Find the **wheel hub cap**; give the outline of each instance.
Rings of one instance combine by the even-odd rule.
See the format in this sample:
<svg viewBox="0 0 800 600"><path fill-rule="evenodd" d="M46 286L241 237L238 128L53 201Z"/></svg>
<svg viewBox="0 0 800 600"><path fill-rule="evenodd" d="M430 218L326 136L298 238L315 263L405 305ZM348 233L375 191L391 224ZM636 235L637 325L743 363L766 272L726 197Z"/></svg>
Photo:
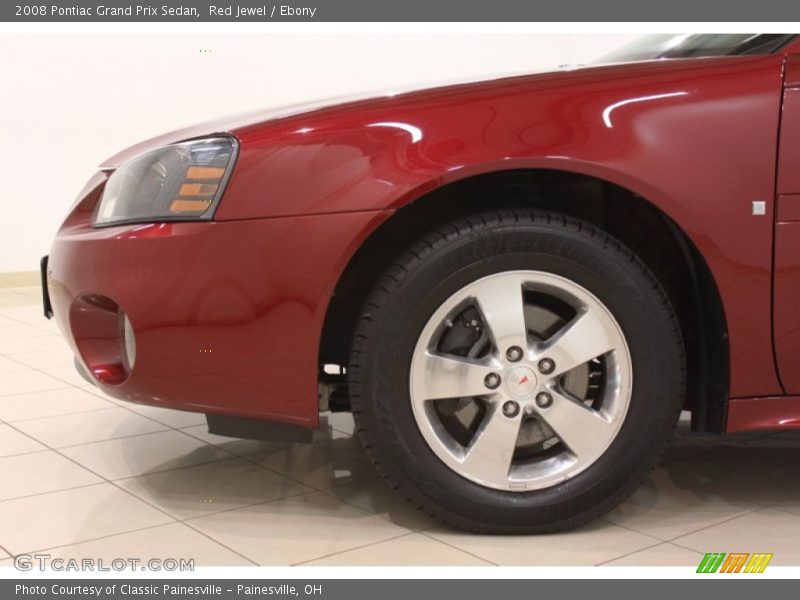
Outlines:
<svg viewBox="0 0 800 600"><path fill-rule="evenodd" d="M525 366L518 366L509 370L504 377L505 385L505 389L509 396L519 400L527 398L533 398L533 394L537 390L538 384L537 377L532 368Z"/></svg>

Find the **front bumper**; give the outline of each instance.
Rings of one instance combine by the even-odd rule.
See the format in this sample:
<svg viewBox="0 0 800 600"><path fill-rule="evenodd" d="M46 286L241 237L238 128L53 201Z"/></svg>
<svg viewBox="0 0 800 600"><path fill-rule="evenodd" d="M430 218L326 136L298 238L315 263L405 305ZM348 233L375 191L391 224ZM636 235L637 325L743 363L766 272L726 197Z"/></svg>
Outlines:
<svg viewBox="0 0 800 600"><path fill-rule="evenodd" d="M360 243L389 214L382 211L223 222L170 223L91 228L91 208L80 202L56 236L46 268L49 296L55 319L81 363L105 392L120 399L178 409L269 420L314 427L318 420L317 379L320 335L330 295L343 268ZM136 357L133 367L112 371L115 352L120 352L119 317L123 312L129 319L135 335Z"/></svg>

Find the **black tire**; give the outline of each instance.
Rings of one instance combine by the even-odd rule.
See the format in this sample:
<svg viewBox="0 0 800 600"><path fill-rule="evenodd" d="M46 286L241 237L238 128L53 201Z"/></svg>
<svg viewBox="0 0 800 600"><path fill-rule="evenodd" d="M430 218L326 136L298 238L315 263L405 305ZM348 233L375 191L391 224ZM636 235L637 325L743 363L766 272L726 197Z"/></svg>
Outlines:
<svg viewBox="0 0 800 600"><path fill-rule="evenodd" d="M679 325L669 301L655 276L631 250L603 231L582 221L556 213L527 210L505 210L478 214L456 221L415 244L385 272L367 301L354 335L348 371L350 398L358 435L380 474L412 504L448 524L467 530L488 533L545 533L568 529L596 519L628 497L656 465L670 438L682 406L685 382L684 349ZM490 274L518 269L551 272L575 282L591 292L612 312L624 335L631 355L633 386L628 410L618 435L601 457L585 470L553 487L521 493L488 488L470 481L446 466L429 447L416 424L409 398L409 371L413 350L424 324L447 297L471 282Z"/></svg>

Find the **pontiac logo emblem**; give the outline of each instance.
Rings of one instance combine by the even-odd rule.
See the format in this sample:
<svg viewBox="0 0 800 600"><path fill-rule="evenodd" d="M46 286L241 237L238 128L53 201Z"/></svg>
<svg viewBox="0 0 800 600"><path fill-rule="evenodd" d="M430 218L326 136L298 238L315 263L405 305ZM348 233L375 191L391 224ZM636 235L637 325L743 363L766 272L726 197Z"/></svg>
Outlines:
<svg viewBox="0 0 800 600"><path fill-rule="evenodd" d="M505 378L505 390L511 397L520 399L527 397L535 392L537 384L537 379L535 374L531 368L526 366L520 365L509 370Z"/></svg>

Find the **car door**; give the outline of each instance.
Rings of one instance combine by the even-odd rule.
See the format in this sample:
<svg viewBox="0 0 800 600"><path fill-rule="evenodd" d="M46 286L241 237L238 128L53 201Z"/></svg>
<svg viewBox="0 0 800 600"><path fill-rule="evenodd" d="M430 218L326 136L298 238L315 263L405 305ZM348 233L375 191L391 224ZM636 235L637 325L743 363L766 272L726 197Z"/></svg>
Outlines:
<svg viewBox="0 0 800 600"><path fill-rule="evenodd" d="M775 230L774 267L773 319L775 351L779 373L786 394L800 394L800 44L796 43L788 51L785 65L783 98L776 183L777 205Z"/></svg>

